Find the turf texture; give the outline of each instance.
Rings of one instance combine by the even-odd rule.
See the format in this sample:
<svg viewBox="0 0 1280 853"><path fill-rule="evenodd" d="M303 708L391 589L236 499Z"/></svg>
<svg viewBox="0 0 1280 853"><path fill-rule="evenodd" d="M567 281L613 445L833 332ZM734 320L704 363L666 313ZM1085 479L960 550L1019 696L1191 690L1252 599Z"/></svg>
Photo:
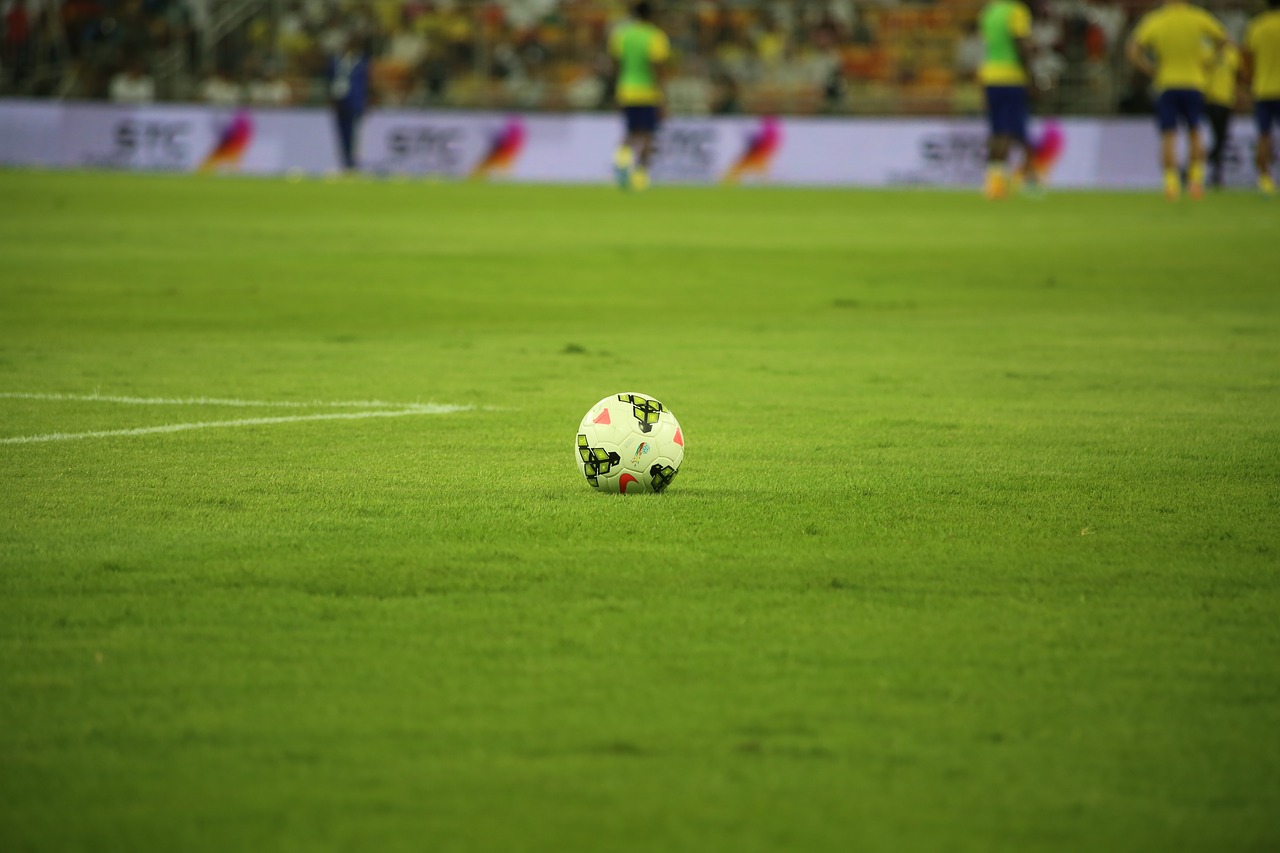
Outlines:
<svg viewBox="0 0 1280 853"><path fill-rule="evenodd" d="M1280 206L1241 192L1171 205L1155 194L1061 194L989 204L973 193L659 189L637 196L596 188L373 182L338 183L0 171L0 850L888 851L1276 850L1280 836ZM658 496L596 495L574 464L574 428L592 402L620 390L652 393L679 416L688 445L681 476Z"/></svg>

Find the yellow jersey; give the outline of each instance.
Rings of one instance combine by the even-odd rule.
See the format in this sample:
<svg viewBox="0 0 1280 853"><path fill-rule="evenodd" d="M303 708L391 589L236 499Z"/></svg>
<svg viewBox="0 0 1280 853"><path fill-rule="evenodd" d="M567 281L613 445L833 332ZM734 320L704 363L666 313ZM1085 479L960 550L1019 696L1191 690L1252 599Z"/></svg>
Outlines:
<svg viewBox="0 0 1280 853"><path fill-rule="evenodd" d="M985 86L1014 86L1027 84L1027 76L1020 59L1016 44L1017 40L1030 37L1032 17L1028 7L1017 0L992 0L981 11L978 23L984 45L984 59L979 71L979 79Z"/></svg>
<svg viewBox="0 0 1280 853"><path fill-rule="evenodd" d="M1252 92L1256 100L1267 100L1280 99L1280 10L1273 10L1258 15L1249 25L1245 38L1245 45L1252 57L1253 75Z"/></svg>
<svg viewBox="0 0 1280 853"><path fill-rule="evenodd" d="M1222 25L1206 11L1183 2L1169 2L1144 16L1136 27L1133 37L1137 44L1155 55L1157 70L1154 83L1158 90L1179 89L1204 90L1207 82L1204 61L1204 49L1207 42L1222 42L1227 39Z"/></svg>
<svg viewBox="0 0 1280 853"><path fill-rule="evenodd" d="M1216 62L1214 52L1209 51L1207 61L1207 80L1204 92L1207 102L1234 108L1236 101L1237 81L1240 62L1240 52L1234 45L1226 44L1216 56Z"/></svg>
<svg viewBox="0 0 1280 853"><path fill-rule="evenodd" d="M657 65L669 59L671 51L669 38L654 25L641 21L622 24L610 36L609 51L619 64L616 99L620 106L642 106L657 105L662 102Z"/></svg>

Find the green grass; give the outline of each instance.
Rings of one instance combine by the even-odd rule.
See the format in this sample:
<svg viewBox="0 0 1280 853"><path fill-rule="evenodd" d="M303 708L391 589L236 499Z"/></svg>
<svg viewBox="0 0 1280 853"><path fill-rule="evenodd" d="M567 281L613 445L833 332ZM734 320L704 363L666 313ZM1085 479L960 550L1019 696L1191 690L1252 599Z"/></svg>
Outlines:
<svg viewBox="0 0 1280 853"><path fill-rule="evenodd" d="M1280 206L1240 193L1171 206L1154 194L1068 194L989 205L970 193L661 189L636 197L596 188L264 181L0 171L0 393L252 400L433 402L476 407L449 414L221 427L0 446L0 850L735 850L1267 850L1280 841ZM681 477L661 496L596 495L573 464L575 426L595 400L622 389L653 393L678 415L689 443ZM0 396L0 439L317 413L333 409L137 404Z"/></svg>

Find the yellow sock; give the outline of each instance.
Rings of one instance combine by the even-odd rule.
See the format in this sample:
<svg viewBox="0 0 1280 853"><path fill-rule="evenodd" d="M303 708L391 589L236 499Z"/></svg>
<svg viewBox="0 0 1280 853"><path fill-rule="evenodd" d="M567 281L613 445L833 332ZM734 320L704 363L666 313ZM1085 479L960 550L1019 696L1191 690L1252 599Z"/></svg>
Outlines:
<svg viewBox="0 0 1280 853"><path fill-rule="evenodd" d="M1199 162L1194 162L1189 166L1188 173L1188 182L1194 184L1203 184L1204 180L1204 164Z"/></svg>
<svg viewBox="0 0 1280 853"><path fill-rule="evenodd" d="M1274 194L1276 191L1276 187L1274 182L1270 175L1264 174L1258 178L1258 187L1263 193L1270 194Z"/></svg>
<svg viewBox="0 0 1280 853"><path fill-rule="evenodd" d="M613 160L615 181L622 190L631 190L632 172L635 162L635 157L633 149L625 144L616 149Z"/></svg>
<svg viewBox="0 0 1280 853"><path fill-rule="evenodd" d="M1163 175L1165 195L1171 198L1177 198L1180 193L1181 187L1180 178L1176 169L1165 169Z"/></svg>
<svg viewBox="0 0 1280 853"><path fill-rule="evenodd" d="M1005 167L1000 164L988 164L984 192L988 198L995 199L1004 197L1007 191L1008 181Z"/></svg>
<svg viewBox="0 0 1280 853"><path fill-rule="evenodd" d="M649 187L650 181L647 171L642 168L637 168L631 175L631 188L636 191L644 191Z"/></svg>

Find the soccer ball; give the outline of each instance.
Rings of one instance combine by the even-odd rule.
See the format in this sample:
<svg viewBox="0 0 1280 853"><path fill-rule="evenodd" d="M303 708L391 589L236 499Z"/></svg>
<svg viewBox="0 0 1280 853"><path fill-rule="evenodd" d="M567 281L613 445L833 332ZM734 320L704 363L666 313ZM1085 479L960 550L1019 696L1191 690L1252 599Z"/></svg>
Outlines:
<svg viewBox="0 0 1280 853"><path fill-rule="evenodd" d="M628 494L663 491L679 471L684 455L684 438L678 421L664 405L647 394L628 392L607 397L593 406L584 417L578 429L574 460L589 485L601 491Z"/></svg>

